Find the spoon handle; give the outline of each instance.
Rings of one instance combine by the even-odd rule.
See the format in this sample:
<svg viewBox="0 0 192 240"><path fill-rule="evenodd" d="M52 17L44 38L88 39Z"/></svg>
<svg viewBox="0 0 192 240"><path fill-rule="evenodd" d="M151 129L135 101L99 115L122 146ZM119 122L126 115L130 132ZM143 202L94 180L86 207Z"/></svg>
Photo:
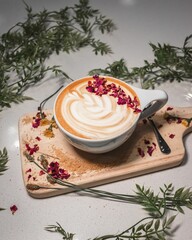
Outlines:
<svg viewBox="0 0 192 240"><path fill-rule="evenodd" d="M162 153L167 154L171 153L171 149L170 148L164 139L161 135L154 122L151 118L148 118L148 120L153 128L155 135L156 135L159 147Z"/></svg>

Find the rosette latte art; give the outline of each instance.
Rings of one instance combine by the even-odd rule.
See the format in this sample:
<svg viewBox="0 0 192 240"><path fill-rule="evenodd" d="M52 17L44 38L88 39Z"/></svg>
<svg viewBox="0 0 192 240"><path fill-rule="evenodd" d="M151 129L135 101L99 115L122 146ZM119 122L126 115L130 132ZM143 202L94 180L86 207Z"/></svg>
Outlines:
<svg viewBox="0 0 192 240"><path fill-rule="evenodd" d="M133 109L128 107L127 104L117 104L117 98L108 94L98 95L91 92L86 89L87 85L87 81L82 81L76 85L73 83L70 87L70 85L62 92L60 98L57 99L56 106L56 115L60 125L67 131L79 137L89 139L106 139L123 133L125 129L129 128L134 123L137 116ZM135 96L131 91L128 86L121 85L121 87L127 96L130 96L133 100Z"/></svg>

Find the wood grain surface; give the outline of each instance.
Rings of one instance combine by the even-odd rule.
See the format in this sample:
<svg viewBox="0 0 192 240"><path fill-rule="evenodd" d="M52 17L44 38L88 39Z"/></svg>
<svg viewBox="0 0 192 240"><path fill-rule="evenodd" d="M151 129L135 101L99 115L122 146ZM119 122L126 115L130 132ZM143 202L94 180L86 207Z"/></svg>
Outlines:
<svg viewBox="0 0 192 240"><path fill-rule="evenodd" d="M44 132L48 126L39 126L37 129L32 127L33 118L37 113L28 113L21 117L19 121L19 130L20 148L21 162L24 184L35 184L44 187L48 187L48 189L31 190L27 189L28 193L35 198L44 198L75 191L69 187L62 187L56 184L48 183L46 174L40 174L40 168L28 160L25 155L26 148L26 144L32 146L36 144L39 146L39 150L33 154L34 159L38 162L38 156L43 154L49 162L56 161L59 163L60 167L66 170L71 174L67 181L82 187L92 187L120 180L131 178L137 176L178 166L182 163L185 153L185 148L183 142L183 137L187 134L192 131L192 123L188 126L177 121L168 122L165 118L166 113L183 118L192 118L192 108L188 107L174 107L171 111L166 105L152 117L160 132L171 148L171 153L167 155L163 154L159 149L155 135L149 123L140 121L133 135L120 147L108 153L102 154L92 154L84 152L75 148L66 141L59 129L52 129L55 136L51 138L44 136ZM53 115L51 110L46 110L47 118L51 119ZM147 150L151 147L155 148L150 157ZM141 156L138 151L139 147L144 152L145 156Z"/></svg>

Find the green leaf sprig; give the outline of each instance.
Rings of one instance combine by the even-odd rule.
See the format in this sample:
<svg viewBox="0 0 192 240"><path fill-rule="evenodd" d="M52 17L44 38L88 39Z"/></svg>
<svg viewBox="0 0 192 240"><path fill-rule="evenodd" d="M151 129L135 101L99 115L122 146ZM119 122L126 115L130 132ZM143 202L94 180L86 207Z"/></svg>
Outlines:
<svg viewBox="0 0 192 240"><path fill-rule="evenodd" d="M123 231L117 234L110 234L97 237L92 240L104 240L111 239L116 240L135 239L163 240L170 239L170 237L174 232L171 227L177 215L174 215L167 217L169 211L176 211L180 213L184 213L183 206L188 207L186 208L192 209L192 191L188 188L180 188L173 192L174 188L172 184L164 185L164 188L160 188L160 190L162 197L158 194L154 194L154 191L149 188L146 188L143 186L136 185L136 189L135 195L119 194L88 188L83 189L73 184L64 182L64 184L61 184L60 180L55 179L55 182L63 186L70 186L77 191L79 191L91 194L93 196L104 198L136 204L143 206L144 210L150 215L147 217L143 218L130 227ZM74 234L66 232L58 222L57 225L49 225L44 229L51 232L59 233L64 239L69 240L73 240ZM41 187L37 188L40 189Z"/></svg>
<svg viewBox="0 0 192 240"><path fill-rule="evenodd" d="M36 191L40 189L62 189L61 186L65 187L71 188L78 193L85 194L89 196L94 197L101 198L109 200L118 201L131 204L136 204L142 206L144 210L148 213L148 217L143 218L135 224L122 232L118 234L112 234L106 235L99 237L94 238L93 240L99 240L112 239L116 240L133 239L160 239L165 240L172 234L171 225L177 215L173 215L168 218L167 219L167 215L169 211L184 213L184 207L192 210L192 193L191 188L186 188L182 187L174 191L174 188L172 184L164 185L164 187L160 187L160 193L156 194L154 192L151 188L147 188L143 186L136 185L136 190L134 195L126 194L122 194L109 192L92 188L83 188L67 181L64 181L58 178L54 178L47 172L46 167L41 166L36 162L34 157L26 156L28 160L33 163L46 173L49 180L51 180L53 187L48 187L42 186L35 184L27 184L27 189L31 191ZM58 233L62 235L64 239L69 240L73 240L74 234L66 232L58 222L57 225L50 225L45 228L48 231ZM61 187L58 187L53 184L57 183Z"/></svg>
<svg viewBox="0 0 192 240"><path fill-rule="evenodd" d="M3 148L2 152L0 149L0 175L2 175L4 171L8 170L7 169L8 155L7 149L5 148Z"/></svg>
<svg viewBox="0 0 192 240"><path fill-rule="evenodd" d="M89 75L100 74L104 75L108 75L116 77L131 83L135 82L140 81L141 87L146 89L149 88L154 88L158 84L168 81L172 82L175 81L181 82L182 81L192 81L192 34L185 38L184 42L182 47L178 47L167 44L161 44L159 43L156 45L152 43L148 44L151 46L154 56L153 62L150 62L144 59L144 66L140 67L134 67L129 70L124 59L120 59L119 61L115 61L111 64L108 64L107 68L101 69L94 69L89 72Z"/></svg>
<svg viewBox="0 0 192 240"><path fill-rule="evenodd" d="M122 232L117 234L111 234L98 237L97 237L92 240L108 240L106 239L121 240L130 239L134 240L138 239L159 240L167 240L166 236L170 237L171 233L171 225L175 219L176 215L174 215L169 218L166 217L162 219L152 219L149 217L147 217L139 221L135 224ZM61 239L68 240L73 240L74 234L66 232L63 228L58 222L57 225L50 225L44 228L48 231L50 232L59 233L63 238Z"/></svg>
<svg viewBox="0 0 192 240"><path fill-rule="evenodd" d="M49 174L45 168L35 161L34 156L32 159L30 155L25 155L29 161L33 163L46 173L48 178L51 179L53 183L56 183L61 186L70 188L77 192L87 194L91 196L110 200L114 200L122 202L140 205L148 212L151 217L158 218L164 216L167 210L176 211L180 211L178 212L184 213L184 207L189 208L187 209L192 209L192 192L191 188L180 188L174 192L174 188L172 184L166 185L162 188L160 188L161 197L159 193L155 195L154 191L149 188L142 187L136 184L136 190L135 195L114 193L106 191L94 189L95 188L83 188L70 182L62 180L58 178L54 178ZM27 190L34 191L41 189L56 189L56 186L50 187L41 186L36 184L26 184ZM61 189L61 187L57 189Z"/></svg>
<svg viewBox="0 0 192 240"><path fill-rule="evenodd" d="M116 28L112 20L101 14L100 11L91 7L88 0L80 0L79 3L71 7L66 7L57 11L52 11L44 10L37 13L33 13L32 8L25 3L27 15L26 21L17 23L5 33L1 35L0 40L0 111L5 107L10 107L12 102L18 103L31 98L23 96L22 93L29 87L37 83L43 79L47 72L52 72L56 77L59 73L65 78L71 79L70 78L67 73L61 70L59 66L47 66L46 62L52 54L58 54L62 52L68 54L72 52L78 51L82 48L87 46L91 47L94 53L103 55L104 54L112 53L112 51L108 44L101 41L95 37L97 31L103 34L112 32Z"/></svg>
<svg viewBox="0 0 192 240"><path fill-rule="evenodd" d="M56 232L62 235L64 240L73 240L73 238L75 234L69 233L64 230L62 226L58 223L56 224L58 225L50 225L45 228L46 231L52 232Z"/></svg>
<svg viewBox="0 0 192 240"><path fill-rule="evenodd" d="M9 161L7 149L5 148L3 148L2 152L0 149L0 176L4 174L2 173L8 169L7 165L8 159ZM5 210L5 209L0 207L0 211Z"/></svg>

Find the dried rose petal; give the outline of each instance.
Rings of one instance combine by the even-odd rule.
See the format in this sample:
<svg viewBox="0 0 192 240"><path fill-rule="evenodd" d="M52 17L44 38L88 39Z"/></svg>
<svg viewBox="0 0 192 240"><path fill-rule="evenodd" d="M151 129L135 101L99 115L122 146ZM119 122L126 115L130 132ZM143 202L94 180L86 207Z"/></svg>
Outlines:
<svg viewBox="0 0 192 240"><path fill-rule="evenodd" d="M144 139L144 143L146 144L150 144L150 141L146 139Z"/></svg>
<svg viewBox="0 0 192 240"><path fill-rule="evenodd" d="M40 176L44 175L46 173L42 170L40 170L39 175Z"/></svg>
<svg viewBox="0 0 192 240"><path fill-rule="evenodd" d="M167 111L169 111L173 110L173 107L167 107Z"/></svg>
<svg viewBox="0 0 192 240"><path fill-rule="evenodd" d="M119 86L118 87L115 83L107 84L107 80L104 78L100 78L99 75L94 75L93 78L95 80L91 81L89 80L86 88L88 92L94 93L99 96L101 96L105 94L109 94L109 96L114 96L112 97L117 98L117 103L118 105L122 105L127 104L127 107L132 108L134 113L140 113L141 111L142 110L138 108L139 104L139 101L136 96L132 100L130 96L126 96L126 94L123 89Z"/></svg>
<svg viewBox="0 0 192 240"><path fill-rule="evenodd" d="M48 167L47 171L49 174L50 175L54 178L57 179L67 179L71 176L70 175L67 170L63 169L59 167L59 163L57 162L51 162Z"/></svg>
<svg viewBox="0 0 192 240"><path fill-rule="evenodd" d="M32 147L29 146L29 144L24 145L26 146L26 150L28 151L30 155L34 155L32 154L36 152L39 150L39 146L36 144Z"/></svg>
<svg viewBox="0 0 192 240"><path fill-rule="evenodd" d="M141 109L137 108L135 108L134 111L134 113L140 113L141 111Z"/></svg>
<svg viewBox="0 0 192 240"><path fill-rule="evenodd" d="M45 118L46 116L47 115L43 112L39 111L39 113L38 111L35 117L33 117L32 126L34 128L38 128L40 126L41 120Z"/></svg>
<svg viewBox="0 0 192 240"><path fill-rule="evenodd" d="M153 153L156 148L156 142L155 144L153 141L152 146L147 146L147 150L148 148L147 152L151 157Z"/></svg>
<svg viewBox="0 0 192 240"><path fill-rule="evenodd" d="M14 216L15 213L18 209L16 205L12 205L10 208L11 211Z"/></svg>
<svg viewBox="0 0 192 240"><path fill-rule="evenodd" d="M124 98L118 97L118 99L117 104L122 105L126 104L126 99Z"/></svg>
<svg viewBox="0 0 192 240"><path fill-rule="evenodd" d="M25 171L27 172L24 173L28 173L32 171L31 168Z"/></svg>
<svg viewBox="0 0 192 240"><path fill-rule="evenodd" d="M153 143L154 148L156 148L156 143L153 142L152 145Z"/></svg>
<svg viewBox="0 0 192 240"><path fill-rule="evenodd" d="M170 133L169 138L173 139L175 136L175 134L171 134Z"/></svg>
<svg viewBox="0 0 192 240"><path fill-rule="evenodd" d="M28 182L32 176L33 175L29 174L27 180Z"/></svg>
<svg viewBox="0 0 192 240"><path fill-rule="evenodd" d="M179 118L178 116L177 123L178 124L182 123L182 118Z"/></svg>
<svg viewBox="0 0 192 240"><path fill-rule="evenodd" d="M140 148L137 149L140 156L142 157L146 156L145 155L144 151Z"/></svg>
<svg viewBox="0 0 192 240"><path fill-rule="evenodd" d="M154 147L152 146L147 146L148 149L147 152L151 157L154 150Z"/></svg>
<svg viewBox="0 0 192 240"><path fill-rule="evenodd" d="M93 87L91 86L87 86L86 88L88 92L90 92L94 93L95 92Z"/></svg>
<svg viewBox="0 0 192 240"><path fill-rule="evenodd" d="M38 141L41 141L41 139L38 135L35 139Z"/></svg>
<svg viewBox="0 0 192 240"><path fill-rule="evenodd" d="M32 122L32 127L34 128L38 128L39 124L40 126L40 120L42 120L38 118L36 119Z"/></svg>

